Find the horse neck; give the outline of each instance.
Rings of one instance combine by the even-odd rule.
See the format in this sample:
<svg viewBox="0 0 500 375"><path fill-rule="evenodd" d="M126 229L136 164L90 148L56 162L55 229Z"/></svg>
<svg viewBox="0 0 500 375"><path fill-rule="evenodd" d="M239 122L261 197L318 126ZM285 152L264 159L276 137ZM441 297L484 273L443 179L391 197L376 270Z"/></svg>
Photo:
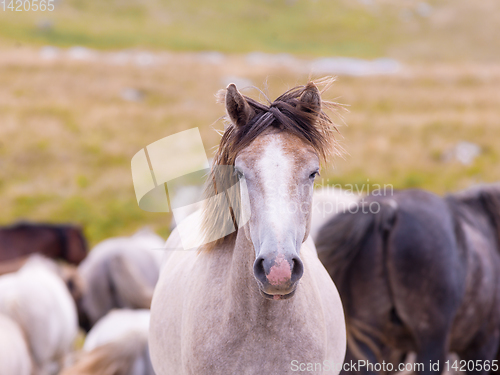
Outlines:
<svg viewBox="0 0 500 375"><path fill-rule="evenodd" d="M237 235L232 252L230 272L228 280L230 288L231 295L238 299L242 296L252 297L255 293L259 298L257 285L253 273L253 263L255 259L255 253L253 245L248 239L245 234L243 228L240 228Z"/></svg>

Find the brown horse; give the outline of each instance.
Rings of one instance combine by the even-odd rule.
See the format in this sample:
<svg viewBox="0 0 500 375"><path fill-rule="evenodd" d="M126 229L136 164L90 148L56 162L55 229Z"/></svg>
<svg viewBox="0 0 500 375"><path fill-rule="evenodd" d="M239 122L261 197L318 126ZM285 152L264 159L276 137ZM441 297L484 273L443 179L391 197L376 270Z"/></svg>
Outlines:
<svg viewBox="0 0 500 375"><path fill-rule="evenodd" d="M498 369L499 363L493 363L498 357L500 330L500 183L478 187L442 198L421 190L396 191L393 196L372 196L367 198L365 206L342 213L330 220L319 232L316 243L319 256L338 287L344 305L349 336L347 360L367 359L374 363L392 363L396 371L407 353L416 352L417 374L438 374L445 370L453 370L453 363L445 362L448 353L457 353L462 361L457 364L458 369L466 370L468 374L484 374ZM374 368L363 367L355 369L361 373L374 373Z"/></svg>
<svg viewBox="0 0 500 375"><path fill-rule="evenodd" d="M39 253L53 259L61 259L73 264L77 265L84 259L87 254L87 245L81 228L73 225L43 224L21 222L10 226L0 228L0 262L9 261L27 256L33 253Z"/></svg>

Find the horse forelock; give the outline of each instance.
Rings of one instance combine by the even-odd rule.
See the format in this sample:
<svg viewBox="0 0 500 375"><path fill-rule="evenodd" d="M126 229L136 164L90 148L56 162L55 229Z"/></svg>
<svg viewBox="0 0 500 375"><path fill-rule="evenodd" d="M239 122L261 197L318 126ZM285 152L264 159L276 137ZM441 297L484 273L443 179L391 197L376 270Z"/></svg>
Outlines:
<svg viewBox="0 0 500 375"><path fill-rule="evenodd" d="M247 147L258 137L264 133L273 132L287 132L298 137L306 144L313 147L321 161L325 162L333 155L342 155L344 151L339 145L334 135L338 130L336 125L322 108L328 109L338 116L338 110L343 108L340 104L328 101L322 100L319 112L312 107L300 101L301 97L313 84L324 85L322 92L326 91L334 81L331 77L314 83L310 82L303 86L297 86L287 91L267 106L245 95L244 98L255 113L245 126L240 126L230 123L223 134L217 151L215 155L212 169L208 177L204 192L205 204L203 209L202 230L205 236L218 239L202 246L203 250L210 250L227 241L234 241L238 230L237 219L234 214L240 211L240 202L239 189L231 189L232 196L227 196L227 200L237 206L229 209L221 209L221 204L225 206L226 200L210 199L220 193L218 186L235 186L239 180L231 172L231 168L218 168L222 166L234 166L236 158L241 151ZM233 225L236 230L228 229L228 225ZM215 183L222 180L227 183L219 184Z"/></svg>

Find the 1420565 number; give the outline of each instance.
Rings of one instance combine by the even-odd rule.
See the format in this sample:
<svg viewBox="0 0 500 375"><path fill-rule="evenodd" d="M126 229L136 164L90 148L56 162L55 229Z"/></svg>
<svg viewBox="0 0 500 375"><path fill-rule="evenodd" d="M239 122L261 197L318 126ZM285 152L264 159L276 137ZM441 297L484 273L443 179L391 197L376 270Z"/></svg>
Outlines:
<svg viewBox="0 0 500 375"><path fill-rule="evenodd" d="M469 372L476 371L480 372L484 370L487 372L491 371L495 372L499 370L498 360L467 360L469 361L463 360L458 360L452 361L448 360L445 362L446 370L448 371L453 370L456 372L460 371L463 372L467 371Z"/></svg>
<svg viewBox="0 0 500 375"><path fill-rule="evenodd" d="M0 0L0 8L4 11L22 12L23 11L54 11L55 7L54 4L54 0Z"/></svg>

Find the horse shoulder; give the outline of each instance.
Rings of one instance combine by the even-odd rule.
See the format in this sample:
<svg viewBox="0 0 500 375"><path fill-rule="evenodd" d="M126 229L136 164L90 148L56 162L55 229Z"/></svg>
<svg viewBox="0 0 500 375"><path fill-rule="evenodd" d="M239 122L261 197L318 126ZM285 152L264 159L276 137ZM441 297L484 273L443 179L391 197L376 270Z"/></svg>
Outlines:
<svg viewBox="0 0 500 375"><path fill-rule="evenodd" d="M184 301L187 295L189 287L189 277L192 273L193 266L196 256L196 251L186 251L180 250L171 252L167 262L163 265L158 282L155 288L151 305L150 344L151 357L155 370L160 373L176 373L181 373L181 323L183 319L183 311Z"/></svg>

